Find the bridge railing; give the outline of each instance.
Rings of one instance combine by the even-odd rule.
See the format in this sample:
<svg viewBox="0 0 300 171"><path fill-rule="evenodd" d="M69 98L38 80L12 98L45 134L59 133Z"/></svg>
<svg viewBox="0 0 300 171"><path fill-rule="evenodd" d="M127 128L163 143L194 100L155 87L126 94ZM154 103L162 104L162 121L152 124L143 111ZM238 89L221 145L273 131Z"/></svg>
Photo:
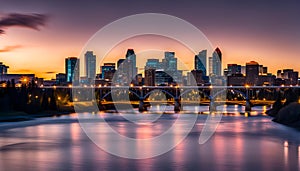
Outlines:
<svg viewBox="0 0 300 171"><path fill-rule="evenodd" d="M104 89L108 88L117 89L126 89L130 88L135 89L155 88L159 89L168 88L181 88L185 89L192 88L198 88L213 89L211 88L218 89L259 89L275 89L294 88L300 88L300 86L277 86L217 86L211 85L213 86L41 86L38 88L43 88L47 89L52 88L50 89L61 88L70 88L68 89L77 88L89 88L89 89L93 88L97 89L101 88Z"/></svg>

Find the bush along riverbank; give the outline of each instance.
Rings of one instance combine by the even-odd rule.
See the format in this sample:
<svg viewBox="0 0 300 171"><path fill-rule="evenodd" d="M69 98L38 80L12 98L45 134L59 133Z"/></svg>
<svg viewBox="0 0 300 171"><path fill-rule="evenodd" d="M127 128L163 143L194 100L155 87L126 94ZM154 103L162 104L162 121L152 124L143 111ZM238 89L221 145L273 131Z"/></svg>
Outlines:
<svg viewBox="0 0 300 171"><path fill-rule="evenodd" d="M274 103L272 107L273 108L266 112L270 116L274 117L273 121L279 123L289 126L293 127L298 128L300 129L300 108L298 90L292 89L287 89L283 95L278 92L277 96L277 100ZM284 101L286 102L281 102Z"/></svg>
<svg viewBox="0 0 300 171"><path fill-rule="evenodd" d="M72 104L71 97L71 89L64 89L48 88L46 89L37 87L33 82L26 85L24 84L20 87L15 87L14 80L7 82L6 87L0 87L0 122L9 121L16 121L29 120L36 117L51 116L72 113L74 112L74 108Z"/></svg>

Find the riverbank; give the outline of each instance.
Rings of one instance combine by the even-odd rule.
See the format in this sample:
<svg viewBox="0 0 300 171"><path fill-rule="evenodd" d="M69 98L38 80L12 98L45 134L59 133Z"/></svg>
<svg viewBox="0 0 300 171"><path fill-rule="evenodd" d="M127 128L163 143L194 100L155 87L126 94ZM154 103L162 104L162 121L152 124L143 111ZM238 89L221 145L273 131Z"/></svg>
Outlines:
<svg viewBox="0 0 300 171"><path fill-rule="evenodd" d="M71 114L70 112L66 112L50 111L44 111L40 113L34 114L29 114L24 112L16 111L8 111L6 112L0 112L0 122L18 122L32 120L36 118L47 117L49 117L58 116Z"/></svg>

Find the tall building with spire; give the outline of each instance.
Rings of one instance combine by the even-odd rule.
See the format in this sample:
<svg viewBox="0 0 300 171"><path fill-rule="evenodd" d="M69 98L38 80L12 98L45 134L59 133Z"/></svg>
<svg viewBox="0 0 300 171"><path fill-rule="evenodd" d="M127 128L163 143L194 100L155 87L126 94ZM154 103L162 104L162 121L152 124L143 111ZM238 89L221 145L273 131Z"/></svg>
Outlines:
<svg viewBox="0 0 300 171"><path fill-rule="evenodd" d="M209 74L216 76L220 76L222 73L222 54L220 49L218 48L216 48L212 55L212 57L210 61L210 65L211 69L210 67L211 73Z"/></svg>
<svg viewBox="0 0 300 171"><path fill-rule="evenodd" d="M207 74L207 50L204 50L198 53L200 54L196 55L195 54L194 65L194 69L197 70L201 70L203 74L203 76L206 76Z"/></svg>
<svg viewBox="0 0 300 171"><path fill-rule="evenodd" d="M136 78L135 77L137 74L136 58L136 55L133 49L128 49L126 55L126 68L128 71L129 80L130 79Z"/></svg>

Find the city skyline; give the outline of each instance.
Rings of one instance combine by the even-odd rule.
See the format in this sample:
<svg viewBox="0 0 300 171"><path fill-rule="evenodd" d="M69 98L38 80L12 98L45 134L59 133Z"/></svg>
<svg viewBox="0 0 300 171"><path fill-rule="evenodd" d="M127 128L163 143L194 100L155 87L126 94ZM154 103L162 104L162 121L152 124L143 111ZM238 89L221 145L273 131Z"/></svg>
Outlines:
<svg viewBox="0 0 300 171"><path fill-rule="evenodd" d="M222 69L221 67L222 61L222 52L218 46L210 56L206 49L199 52L194 59L194 67L187 70L182 70L179 66L178 60L176 56L176 52L164 51L164 59L152 58L147 58L147 61L141 67L142 71L138 72L137 61L137 56L134 49L128 49L123 58L118 58L117 61L109 62L103 62L100 66L96 65L96 55L93 51L89 50L84 53L84 60L77 57L69 57L65 58L65 73L55 73L57 78L49 80L37 77L34 73L28 74L14 74L8 73L8 66L0 62L0 80L3 87L11 81L16 82L17 87L23 84L27 84L33 81L36 84L43 87L44 85L48 86L61 85L70 86L71 84L84 86L91 85L97 86L102 85L137 85L139 86L144 85L148 86L154 85L158 86L163 85L177 85L181 86L196 85L200 86L217 85L240 86L276 86L289 85L294 86L299 84L299 72L291 68L279 68L275 74L269 72L268 67L261 64L255 61L249 61L242 65L230 63ZM208 65L208 68L203 67ZM206 73L207 69L210 72ZM100 70L100 72L95 72Z"/></svg>
<svg viewBox="0 0 300 171"><path fill-rule="evenodd" d="M200 55L198 54L194 54L190 51L186 49L181 52L182 51L169 50L173 48L169 48L166 50L164 50L161 48L157 49L150 49L148 53L147 51L149 50L142 50L140 53L139 50L136 54L141 56L143 58L137 58L137 62L138 70L139 70L144 67L145 61L150 57L147 57L148 54L152 55L152 57L159 59L163 59L165 51L174 51L179 54L184 55L188 55L188 58L177 55L176 56L182 63L192 70L193 69L195 64L194 60L195 56ZM16 71L16 68L10 68L10 72L12 73L19 74L29 74L33 73L40 77L47 79L55 79L55 74L63 72L66 68L63 68L57 72L44 70L43 69L35 71L33 70L29 70L25 69L26 67L22 68L18 68ZM119 52L114 51L109 53L100 64L97 60L96 67L96 73L99 73L99 66L104 63L110 63L116 60L121 58L116 56L123 56L119 54L122 54L123 54L124 57L124 52L125 48L123 51L117 51ZM249 60L243 61L241 60L237 62L231 61L233 62L228 62L231 60L223 60L224 59L229 58L224 55L223 54L223 47L222 50L222 57L223 57L222 61L221 62L221 72L223 75L223 69L227 68L227 64L237 64L242 65L246 64L247 61L256 61L259 63L263 63L260 61L264 61L264 57L257 60L254 60L258 58L249 58ZM279 68L275 68L273 63L269 68L270 72L275 75L278 69ZM288 67L281 67L281 69L296 69L291 67L293 65L285 65ZM209 63L209 58L215 56L213 55L212 55L207 52L207 63ZM125 45L119 45L114 49L120 50L121 46L123 49ZM69 56L73 56L79 58L80 55L66 55ZM4 60L1 61L9 66L9 62L3 61ZM180 45L178 43L174 43L180 47L187 48ZM205 72L209 73L209 65L207 65L207 71ZM205 49L201 49L200 48L199 53L204 50L208 51ZM140 39L135 37L136 38L132 38L133 40L138 39ZM86 52L81 52L83 56ZM113 54L118 54L114 57L111 55L115 55ZM131 40L127 40L125 41L131 42ZM148 42L146 46L150 46ZM131 45L129 49L133 49ZM276 66L281 64L279 64L279 63L274 65ZM90 51L94 52L94 50L87 50ZM64 59L68 57L64 57L63 59ZM137 50L134 47L135 51ZM136 72L140 73L139 71ZM134 44L137 45L137 43ZM0 58L1 60L1 55ZM48 75L50 74L51 76Z"/></svg>
<svg viewBox="0 0 300 171"><path fill-rule="evenodd" d="M72 68L74 68L77 61L78 60L80 66L81 67L77 66L80 71L79 73L80 77L86 77L90 79L93 77L96 77L96 74L104 74L101 72L103 65L110 64L115 66L120 65L119 62L124 62L129 55L129 57L133 54L129 54L124 53L123 57L118 58L114 58L114 60L104 60L99 64L95 63L95 59L97 56L93 50L89 50L84 53L84 63L79 62L80 58L77 56L68 56L64 58L65 63L64 64L64 68L65 74L70 73L68 70L67 61L71 59L75 60L72 65ZM254 62L263 66L260 61L250 60L243 63L227 63L223 62L222 57L223 56L221 51L218 46L212 54L208 54L206 49L201 50L198 54L195 54L193 60L189 66L189 70L184 70L187 72L192 71L193 69L197 70L201 70L205 69L204 74L206 71L206 75L215 74L212 68L216 68L216 66L211 65L214 63L212 59L218 57L220 54L221 59L218 63L214 65L218 65L220 62L222 66L220 75L224 75L224 72L228 72L229 66L234 65L245 67L249 63ZM144 73L144 70L147 65L153 65L152 63L148 64L149 61L154 63L154 61L160 63L164 61L164 58L160 57L151 57L143 59L146 62L140 63L136 65L137 72L132 75L140 74ZM3 66L0 71L4 73L6 72L10 74L36 74L37 77L42 78L46 80L55 79L55 75L63 72L52 73L50 74L54 74L54 77L49 79L44 77L39 77L35 72L29 73L25 72L21 73L13 72L9 71L14 67L10 67L5 61L0 61L0 65ZM176 67L173 68L181 69L177 62L178 56L174 55L178 52L163 51L159 53L163 53L165 58L169 53L172 53L172 57L176 59ZM273 75L278 75L278 71L287 70L291 69L297 71L293 68L289 67L286 68L282 67L275 70L277 71L271 72L267 72ZM134 54L134 60L138 59L138 55L134 53L133 47L126 50L128 51L132 51ZM269 71L269 66L265 66L267 69ZM88 66L92 66L92 69L89 69ZM217 66L217 71L218 70L221 69ZM206 64L202 64L203 61ZM218 53L219 55L215 55ZM92 73L95 72L95 74Z"/></svg>
<svg viewBox="0 0 300 171"><path fill-rule="evenodd" d="M285 3L276 1L270 6L268 2L253 1L249 2L232 1L231 3L221 1L217 2L203 1L199 2L189 1L184 4L179 3L176 1L170 3L166 1L156 2L151 2L130 1L134 4L134 8L120 8L129 4L129 2L108 2L103 5L99 1L94 1L88 4L84 1L68 2L52 1L47 3L43 3L36 0L31 0L30 6L26 5L29 2L15 1L10 1L1 5L0 21L3 21L11 13L30 14L34 13L47 15L47 20L39 27L32 27L40 31L30 29L11 26L8 27L0 26L1 31L0 40L0 60L5 62L8 66L15 66L9 70L14 73L28 73L35 72L39 77L53 78L55 73L63 72L63 59L67 56L79 56L81 49L87 41L94 33L105 25L115 20L125 16L146 12L153 12L169 14L183 19L194 25L202 31L212 43L214 47L222 47L223 54L225 63L243 63L243 61L248 61L255 60L270 66L269 70L275 73L278 68L292 68L299 70L299 66L294 62L298 57L297 53L293 52L299 47L299 36L298 31L300 27L300 23L297 17L299 13L298 7L299 1L292 1ZM169 42L165 40L161 45L163 49L170 51L176 51L179 57L192 59L195 54L186 55L182 54L180 47L173 48L163 44L168 44ZM137 53L145 49L140 45L136 46L133 44L126 47L135 47ZM158 42L147 37L143 43L150 41ZM114 56L118 57L122 52L114 52ZM192 11L197 11L197 18L192 15ZM86 11L79 14L77 11ZM54 64L50 66L44 63ZM197 8L201 6L201 11ZM281 59L285 59L284 64Z"/></svg>

